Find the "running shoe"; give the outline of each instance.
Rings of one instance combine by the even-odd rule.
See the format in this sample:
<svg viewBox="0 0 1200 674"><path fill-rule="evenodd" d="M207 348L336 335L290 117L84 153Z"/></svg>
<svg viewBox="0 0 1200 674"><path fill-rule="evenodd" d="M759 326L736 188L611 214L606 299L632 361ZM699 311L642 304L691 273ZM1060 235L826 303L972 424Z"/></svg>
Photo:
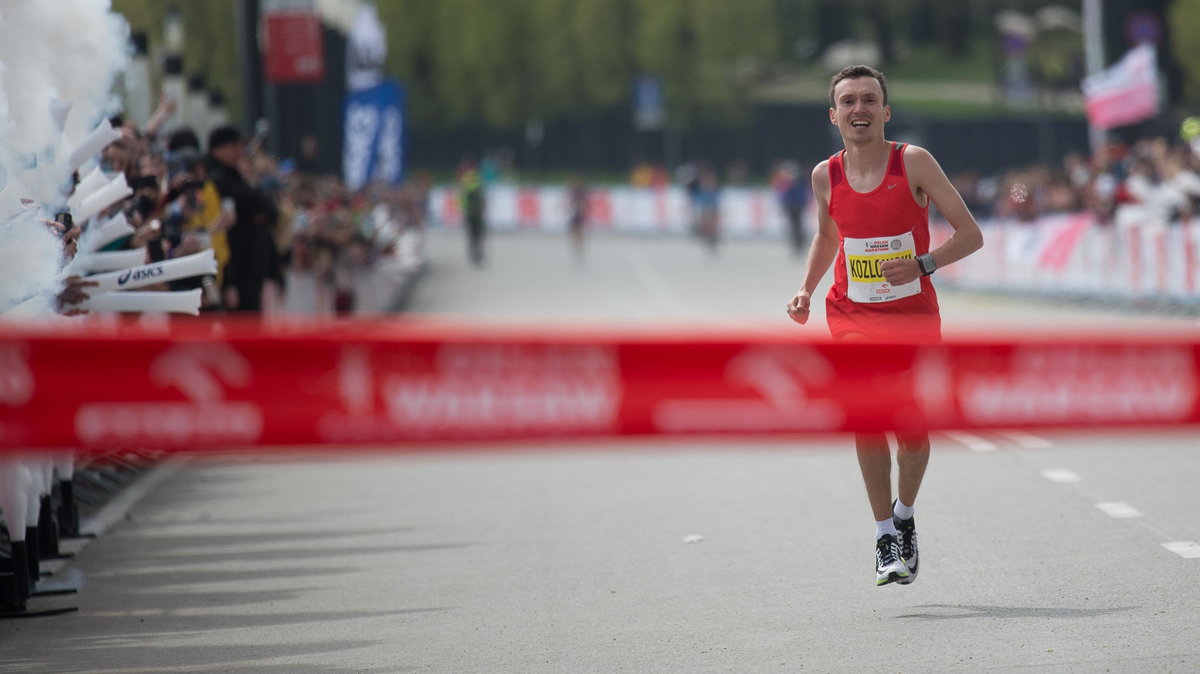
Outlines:
<svg viewBox="0 0 1200 674"><path fill-rule="evenodd" d="M908 569L900 555L899 544L896 537L890 534L885 534L877 539L876 553L877 563L877 586L899 581L903 582L909 575Z"/></svg>
<svg viewBox="0 0 1200 674"><path fill-rule="evenodd" d="M893 522L899 533L898 541L900 557L908 569L908 576L897 581L901 584L909 584L915 581L918 573L919 555L915 522L915 517L904 520L893 516Z"/></svg>

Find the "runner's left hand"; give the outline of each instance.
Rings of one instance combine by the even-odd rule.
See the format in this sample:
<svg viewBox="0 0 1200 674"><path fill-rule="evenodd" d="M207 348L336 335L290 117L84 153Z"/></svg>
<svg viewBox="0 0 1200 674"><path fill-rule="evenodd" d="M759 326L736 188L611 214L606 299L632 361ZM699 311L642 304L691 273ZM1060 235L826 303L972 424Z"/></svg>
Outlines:
<svg viewBox="0 0 1200 674"><path fill-rule="evenodd" d="M919 264L915 258L904 258L885 261L880 264L880 269L887 282L893 287L914 281L922 275Z"/></svg>

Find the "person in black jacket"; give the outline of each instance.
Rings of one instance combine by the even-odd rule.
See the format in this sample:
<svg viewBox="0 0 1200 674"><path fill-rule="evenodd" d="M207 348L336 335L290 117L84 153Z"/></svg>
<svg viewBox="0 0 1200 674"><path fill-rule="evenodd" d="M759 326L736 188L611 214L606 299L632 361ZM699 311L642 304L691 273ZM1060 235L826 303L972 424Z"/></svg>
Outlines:
<svg viewBox="0 0 1200 674"><path fill-rule="evenodd" d="M262 293L265 281L281 279L272 229L278 216L278 209L274 201L264 192L248 183L240 167L246 159L244 140L236 128L226 126L217 128L210 133L208 147L208 174L222 198L223 208L231 204L235 212L235 223L227 233L231 257L224 277L223 290L226 307L231 310L244 311L260 311L262 307Z"/></svg>

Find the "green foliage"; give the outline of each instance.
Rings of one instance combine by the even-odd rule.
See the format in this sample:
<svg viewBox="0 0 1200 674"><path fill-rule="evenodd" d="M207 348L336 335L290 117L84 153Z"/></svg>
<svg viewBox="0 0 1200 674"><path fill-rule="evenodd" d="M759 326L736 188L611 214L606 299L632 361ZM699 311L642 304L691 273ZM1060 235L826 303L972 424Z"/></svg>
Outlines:
<svg viewBox="0 0 1200 674"><path fill-rule="evenodd" d="M737 3L730 3L723 0L696 0L690 5L695 41L696 79L699 86L694 99L703 118L709 121L727 120L740 123L746 121L749 108L746 104L752 85L759 80L767 65L775 61L778 55L778 38L773 19L773 3L769 0L743 0Z"/></svg>
<svg viewBox="0 0 1200 674"><path fill-rule="evenodd" d="M440 38L438 21L438 0L407 0L403 2L382 2L377 7L381 22L386 26L389 45L386 69L406 84L408 91L409 116L420 125L432 126L441 114L438 98L439 85L434 60L434 48Z"/></svg>
<svg viewBox="0 0 1200 674"><path fill-rule="evenodd" d="M573 9L571 29L575 42L574 55L580 65L580 86L584 103L602 107L612 106L626 99L629 94L634 70L634 61L631 47L634 16L630 2L608 0L566 0Z"/></svg>
<svg viewBox="0 0 1200 674"><path fill-rule="evenodd" d="M241 92L238 83L237 49L235 25L238 0L212 0L171 3L158 0L112 0L113 11L124 16L133 30L147 33L150 49L150 58L158 60L157 65L161 65L163 43L163 26L168 10L173 6L179 10L185 30L183 60L185 75L200 74L205 77L207 86L222 93L229 105L231 118L236 119L240 113Z"/></svg>
<svg viewBox="0 0 1200 674"><path fill-rule="evenodd" d="M554 117L577 110L582 95L581 72L583 65L575 48L576 38L572 4L564 0L529 0L529 17L531 34L538 37L529 44L527 69L531 112L542 117Z"/></svg>
<svg viewBox="0 0 1200 674"><path fill-rule="evenodd" d="M829 75L813 60L822 18L842 21L856 35L906 46L906 58L886 66L890 78L982 81L994 76L994 45L991 41L991 15L999 5L991 0L665 0L375 0L389 43L387 69L409 88L410 119L417 128L444 128L476 123L495 129L516 129L530 121L570 117L586 120L598 111L629 105L634 78L641 73L657 75L664 85L668 126L682 131L700 124L735 126L748 123L754 92L776 75L818 72L823 82ZM237 25L238 0L113 0L114 10L125 15L134 29L148 32L155 59L160 58L163 20L170 5L178 6L186 26L185 70L204 74L210 85L222 91L233 108L239 104ZM1200 0L1177 0L1172 8L1173 42L1180 62L1200 81ZM1063 79L1071 45L1065 44L1040 55L1047 79ZM1038 0L1014 0L1006 5L1032 8L1046 4ZM1193 97L1200 95L1200 86L1192 85Z"/></svg>
<svg viewBox="0 0 1200 674"><path fill-rule="evenodd" d="M780 38L774 18L775 0L744 0L734 3L717 0L688 0L670 3L659 0L635 0L637 22L634 34L634 52L641 71L655 74L662 78L666 94L668 123L676 128L686 128L698 122L713 121L746 121L750 88L768 65L778 59Z"/></svg>
<svg viewBox="0 0 1200 674"><path fill-rule="evenodd" d="M526 91L525 55L528 45L524 39L528 7L527 3L499 3L486 0L442 0L437 3L435 21L438 38L432 49L433 65L442 120L451 124L478 118L495 127L512 126L525 121Z"/></svg>
<svg viewBox="0 0 1200 674"><path fill-rule="evenodd" d="M570 116L585 117L593 111L628 102L635 74L646 72L661 76L666 90L669 124L682 128L699 121L736 121L747 118L750 88L780 51L773 13L778 0L744 0L735 4L722 0L528 0L498 3L491 0L410 0L404 3L384 3L379 10L389 30L390 68L413 87L413 119L417 124L452 125L476 119L498 128L518 126L532 120Z"/></svg>
<svg viewBox="0 0 1200 674"><path fill-rule="evenodd" d="M989 44L978 42L972 44L966 53L954 59L948 59L943 47L935 43L917 46L912 49L904 60L888 68L885 73L889 79L929 81L939 80L960 80L967 81L978 80L979 73L990 73L995 67L996 55Z"/></svg>
<svg viewBox="0 0 1200 674"><path fill-rule="evenodd" d="M494 127L513 127L531 120L585 114L595 108L616 105L627 97L634 65L629 46L631 14L626 0L528 0L499 3L488 0L408 0L380 4L379 13L388 30L390 71L410 86L413 121L420 125L448 126L479 119Z"/></svg>
<svg viewBox="0 0 1200 674"><path fill-rule="evenodd" d="M1079 79L1082 75L1082 64L1084 59L1082 42L1080 34L1070 31L1040 31L1033 45L1031 51L1034 73L1040 84L1053 89L1076 89L1079 85Z"/></svg>
<svg viewBox="0 0 1200 674"><path fill-rule="evenodd" d="M538 118L549 118L564 114L581 116L595 109L615 105L627 97L633 76L633 62L628 39L632 14L628 3L616 0L530 0L531 43L528 63L531 115Z"/></svg>
<svg viewBox="0 0 1200 674"><path fill-rule="evenodd" d="M642 70L660 77L663 82L667 110L673 125L685 126L689 116L689 108L686 104L694 96L697 86L694 81L696 69L692 66L695 38L688 20L686 6L682 3L667 3L656 0L635 0L636 22L634 37L634 52L637 66Z"/></svg>
<svg viewBox="0 0 1200 674"><path fill-rule="evenodd" d="M1168 9L1168 29L1170 33L1172 50L1185 75L1184 87L1186 100L1193 105L1200 104L1200 0L1176 0Z"/></svg>

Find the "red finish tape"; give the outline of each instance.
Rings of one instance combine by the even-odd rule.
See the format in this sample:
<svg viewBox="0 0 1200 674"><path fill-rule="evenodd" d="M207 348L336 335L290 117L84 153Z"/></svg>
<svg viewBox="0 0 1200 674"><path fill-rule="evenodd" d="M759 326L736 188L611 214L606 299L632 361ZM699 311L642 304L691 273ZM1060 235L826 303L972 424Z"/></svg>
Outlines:
<svg viewBox="0 0 1200 674"><path fill-rule="evenodd" d="M207 450L275 446L395 445L402 450L450 441L650 435L776 434L1004 428L1172 425L1200 423L1197 390L1200 341L1180 337L1146 338L1090 336L1069 338L957 337L940 344L803 342L786 332L635 329L506 328L411 320L407 321L290 326L188 323L164 333L131 328L64 332L7 326L0 330L0 449L38 448Z"/></svg>

